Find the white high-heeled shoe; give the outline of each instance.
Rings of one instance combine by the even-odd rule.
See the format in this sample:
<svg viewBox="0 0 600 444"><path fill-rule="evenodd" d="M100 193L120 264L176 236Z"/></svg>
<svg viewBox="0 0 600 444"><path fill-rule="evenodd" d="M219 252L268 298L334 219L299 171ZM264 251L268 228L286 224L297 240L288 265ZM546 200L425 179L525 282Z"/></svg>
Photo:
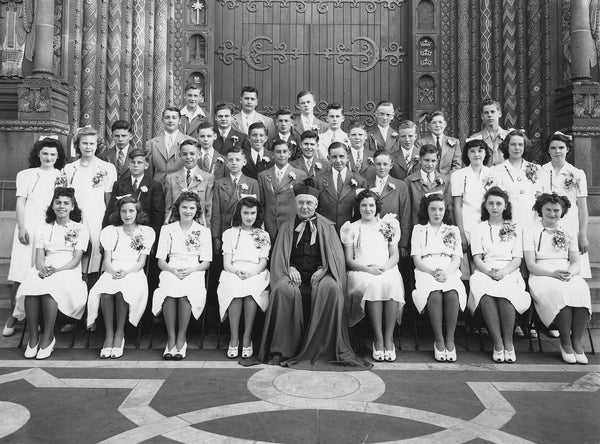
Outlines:
<svg viewBox="0 0 600 444"><path fill-rule="evenodd" d="M561 355L562 358L565 363L572 364L576 364L577 362L575 353L567 353L563 348L561 344L559 344Z"/></svg>
<svg viewBox="0 0 600 444"><path fill-rule="evenodd" d="M123 337L123 339L120 347L112 347L110 355L111 358L115 359L119 358L123 356L124 346L125 341Z"/></svg>
<svg viewBox="0 0 600 444"><path fill-rule="evenodd" d="M54 349L55 343L56 342L55 337L54 337L50 344L45 348L39 348L39 349L36 355L36 359L38 360L42 360L47 358L50 357Z"/></svg>
<svg viewBox="0 0 600 444"><path fill-rule="evenodd" d="M27 344L26 349L24 353L24 357L27 359L32 359L36 357L39 347L39 340L38 342L35 346L31 347L29 345L29 341Z"/></svg>
<svg viewBox="0 0 600 444"><path fill-rule="evenodd" d="M444 362L447 360L446 355L446 349L442 350L438 350L434 341L434 357L436 361L440 362Z"/></svg>
<svg viewBox="0 0 600 444"><path fill-rule="evenodd" d="M496 350L494 347L493 351L492 356L493 361L497 363L501 363L505 361L505 351L504 349Z"/></svg>

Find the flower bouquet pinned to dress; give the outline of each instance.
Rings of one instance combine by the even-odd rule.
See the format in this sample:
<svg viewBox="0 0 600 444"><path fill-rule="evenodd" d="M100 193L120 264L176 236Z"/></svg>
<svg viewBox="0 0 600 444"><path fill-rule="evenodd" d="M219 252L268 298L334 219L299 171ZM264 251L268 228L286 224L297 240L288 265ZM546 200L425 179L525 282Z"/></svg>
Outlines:
<svg viewBox="0 0 600 444"><path fill-rule="evenodd" d="M444 226L441 233L442 235L442 241L445 246L450 249L454 250L456 246L458 241L457 232L453 227L449 226Z"/></svg>
<svg viewBox="0 0 600 444"><path fill-rule="evenodd" d="M393 223L396 221L396 214L392 213L388 213L380 219L380 226L379 230L387 241L391 242L394 237L398 234L397 225Z"/></svg>
<svg viewBox="0 0 600 444"><path fill-rule="evenodd" d="M68 187L68 181L67 176L63 173L62 173L58 175L55 180L54 185L55 188L60 187Z"/></svg>
<svg viewBox="0 0 600 444"><path fill-rule="evenodd" d="M254 245L257 249L261 249L270 246L270 240L269 236L267 232L259 228L253 228L251 235L254 241Z"/></svg>
<svg viewBox="0 0 600 444"><path fill-rule="evenodd" d="M514 223L508 222L504 222L501 227L499 231L499 235L501 243L502 242L507 242L516 237L516 224Z"/></svg>
<svg viewBox="0 0 600 444"><path fill-rule="evenodd" d="M201 233L198 229L190 232L186 235L185 241L185 245L188 251L193 252L198 252L201 248L202 244L201 239Z"/></svg>
<svg viewBox="0 0 600 444"><path fill-rule="evenodd" d="M104 182L104 178L108 175L108 172L104 169L100 168L96 174L92 177L92 184L94 188L101 186Z"/></svg>
<svg viewBox="0 0 600 444"><path fill-rule="evenodd" d="M566 251L569 249L571 242L568 234L561 230L556 230L552 237L552 244L556 249Z"/></svg>
<svg viewBox="0 0 600 444"><path fill-rule="evenodd" d="M579 179L575 178L574 174L571 172L567 172L569 173L564 173L565 177L564 182L564 189L568 191L574 190L575 189L579 189Z"/></svg>
<svg viewBox="0 0 600 444"><path fill-rule="evenodd" d="M145 246L144 245L143 241L144 241L142 233L142 232L139 228L134 231L134 232L131 237L131 241L130 246L133 250L139 252L143 250Z"/></svg>
<svg viewBox="0 0 600 444"><path fill-rule="evenodd" d="M534 184L535 184L538 178L538 168L536 164L529 162L528 162L526 166L525 173L526 178Z"/></svg>
<svg viewBox="0 0 600 444"><path fill-rule="evenodd" d="M76 227L70 226L68 226L64 236L65 245L69 246L70 247L74 247L77 242L80 233L80 229Z"/></svg>

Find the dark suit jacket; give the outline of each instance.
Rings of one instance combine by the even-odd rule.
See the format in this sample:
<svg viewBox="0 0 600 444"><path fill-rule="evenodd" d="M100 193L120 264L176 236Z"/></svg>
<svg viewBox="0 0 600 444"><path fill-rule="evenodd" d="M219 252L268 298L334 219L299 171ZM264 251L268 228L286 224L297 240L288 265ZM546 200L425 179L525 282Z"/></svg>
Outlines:
<svg viewBox="0 0 600 444"><path fill-rule="evenodd" d="M350 220L352 216L353 206L357 188L365 188L367 183L364 178L348 169L341 193L339 199L338 197L333 179L333 170L331 169L325 173L321 173L315 177L315 187L320 190L319 199L319 205L317 211L322 215L336 224L337 232L345 222ZM356 185L351 184L353 179L356 183Z"/></svg>
<svg viewBox="0 0 600 444"><path fill-rule="evenodd" d="M119 179L125 175L129 172L128 165L128 158L127 156L130 151L134 149L133 145L130 145L125 153L124 162L122 168L119 169L117 159L117 149L114 144L104 152L102 157L105 161L109 162L114 165L117 172L117 178Z"/></svg>
<svg viewBox="0 0 600 444"><path fill-rule="evenodd" d="M167 174L173 173L183 168L183 161L179 155L179 147L183 141L194 138L179 132L174 144L175 145L169 153L165 143L165 136L161 135L147 141L146 144L146 149L150 156L150 167L148 171L153 177L157 181L164 185Z"/></svg>
<svg viewBox="0 0 600 444"><path fill-rule="evenodd" d="M258 174L258 180L261 205L263 209L265 229L269 234L273 243L281 224L296 214L296 207L293 186L298 183L302 182L308 176L303 171L295 168L290 165L287 170L280 184L277 184L274 166ZM289 177L292 172L296 178Z"/></svg>
<svg viewBox="0 0 600 444"><path fill-rule="evenodd" d="M315 130L312 128L305 128L303 124L302 125L302 120L300 114L294 114L293 118L293 122L294 128L300 135L305 131L310 130ZM320 133L327 130L328 126L327 123L315 117L313 123L316 128L316 133Z"/></svg>
<svg viewBox="0 0 600 444"><path fill-rule="evenodd" d="M376 125L368 131L368 137L364 148L368 148L369 150L376 151L380 149L384 149L390 152L400 149L398 132L394 128L390 127L388 131L387 140L384 141L382 134L377 125ZM397 136L393 136L394 133Z"/></svg>
<svg viewBox="0 0 600 444"><path fill-rule="evenodd" d="M216 139L213 143L213 148L217 151L224 156L226 156L228 150L234 146L243 147L246 139L247 135L232 128L229 131L225 140L221 136L217 127L215 126Z"/></svg>
<svg viewBox="0 0 600 444"><path fill-rule="evenodd" d="M157 239L164 221L164 213L165 209L164 200L163 189L161 184L153 180L150 174L146 171L136 193L134 195L130 174L128 173L115 182L111 193L111 197L107 205L105 214L102 225L104 227L110 224L109 218L114 210L118 197L130 194L138 200L142 208L150 220L150 225L156 233Z"/></svg>
<svg viewBox="0 0 600 444"><path fill-rule="evenodd" d="M186 182L186 172L184 168L182 169L167 176L165 184L165 223L168 223L173 205L176 200L184 189L195 192L199 197L202 210L202 217L198 222L209 228L210 227L212 208L212 199L215 176L200 169L196 170L200 172L201 180L197 180L193 175L189 188Z"/></svg>
<svg viewBox="0 0 600 444"><path fill-rule="evenodd" d="M242 174L239 179L237 193L232 184L231 176L228 173L227 176L217 179L214 186L211 225L212 237L220 240L224 231L231 227L231 224L237 203L243 194L248 195L254 195L260 200L259 188L256 180L247 177ZM245 185L248 189L243 189Z"/></svg>
<svg viewBox="0 0 600 444"><path fill-rule="evenodd" d="M247 163L242 170L243 174L253 179L257 180L259 173L273 166L274 165L273 154L272 152L265 149L263 159L261 159L261 163L258 165L255 164L252 157L251 149L246 150ZM268 161L264 161L264 156L268 157Z"/></svg>
<svg viewBox="0 0 600 444"><path fill-rule="evenodd" d="M414 171L419 168L418 159L418 151L415 147L413 149L409 165L406 163L402 149L395 151L391 153L393 164L390 173L391 176L397 179L403 180Z"/></svg>
<svg viewBox="0 0 600 444"><path fill-rule="evenodd" d="M348 150L349 157L349 161L348 168L352 170L353 172L358 174L364 178L368 181L376 175L374 166L369 160L370 157L372 161L373 159L374 151L370 151L365 148L363 151L363 155L360 169L357 169L354 157L351 149Z"/></svg>
<svg viewBox="0 0 600 444"><path fill-rule="evenodd" d="M410 241L412 228L411 223L411 206L407 183L389 176L388 177L386 184L380 195L381 207L381 217L389 213L395 214L399 222L401 231L401 236L398 247L407 248ZM368 180L368 187L371 188L375 187L375 178Z"/></svg>
<svg viewBox="0 0 600 444"><path fill-rule="evenodd" d="M201 124L207 120L206 116L200 115L196 115L190 122L188 116L182 114L181 116L179 128L180 132L188 135L194 138L197 138L198 132L198 128Z"/></svg>
<svg viewBox="0 0 600 444"><path fill-rule="evenodd" d="M318 160L315 153L310 170L307 170L306 165L304 159L301 155L297 158L289 162L293 167L302 171L306 173L308 177L314 176L318 174L327 172L331 168L329 162L325 160ZM316 167L315 163L319 164L320 168Z"/></svg>
<svg viewBox="0 0 600 444"><path fill-rule="evenodd" d="M442 149L436 170L445 175L449 175L453 171L462 168L462 153L459 140L455 138L442 135L440 142ZM420 139L415 142L415 148L418 152L422 146L426 144L436 145L435 137L433 135L429 135Z"/></svg>
<svg viewBox="0 0 600 444"><path fill-rule="evenodd" d="M213 175L215 179L223 177L229 173L226 164L226 158L218 152L219 151L214 150L212 158L210 167L208 172ZM204 153L201 149L201 156L198 165L202 170L202 157Z"/></svg>
<svg viewBox="0 0 600 444"><path fill-rule="evenodd" d="M300 136L293 128L288 139L288 146L290 150L290 160L294 160L301 154L300 147ZM275 136L268 139L265 145L265 150L273 151L273 145L275 141L280 138L277 132Z"/></svg>
<svg viewBox="0 0 600 444"><path fill-rule="evenodd" d="M446 205L446 210L453 219L453 201L451 193L451 188L450 177L434 171L435 177L434 183L431 186L425 183L423 183L420 169L418 169L405 179L406 183L408 184L412 208L412 214L411 218L413 224L418 224L418 214L422 197L428 194L439 192L443 194Z"/></svg>

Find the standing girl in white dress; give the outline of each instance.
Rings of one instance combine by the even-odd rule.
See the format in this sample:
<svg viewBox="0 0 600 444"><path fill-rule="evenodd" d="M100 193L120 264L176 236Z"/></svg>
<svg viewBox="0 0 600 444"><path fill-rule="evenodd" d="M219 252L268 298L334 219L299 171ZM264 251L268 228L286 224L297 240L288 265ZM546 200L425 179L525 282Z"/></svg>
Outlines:
<svg viewBox="0 0 600 444"><path fill-rule="evenodd" d="M46 359L51 355L55 345L54 326L58 310L70 317L80 319L85 308L87 293L87 288L81 277L81 258L88 244L89 238L86 227L78 222L81 220L81 213L77 205L73 189L58 187L55 191L46 214L46 224L39 229L35 240L36 254L35 267L31 269L19 288L13 316L20 320L26 317L29 336L24 358ZM40 338L38 329L41 312L43 319L43 330Z"/></svg>
<svg viewBox="0 0 600 444"><path fill-rule="evenodd" d="M101 262L100 235L105 209L110 197L113 185L117 178L117 174L114 165L98 158L95 154L98 147L98 132L90 127L84 127L77 132L73 141L76 152L81 155L80 159L66 165L64 169L67 183L75 189L75 196L81 207L83 222L90 232L91 250L86 253L82 262L83 273L99 273Z"/></svg>
<svg viewBox="0 0 600 444"><path fill-rule="evenodd" d="M237 358L239 350L239 323L242 311L244 311L244 330L242 340L242 358L250 358L253 354L253 347L251 335L257 308L264 312L268 308L269 297L268 288L270 276L267 265L271 243L268 233L261 229L263 222L263 215L259 200L253 197L243 197L237 204L232 221L232 227L225 231L222 236L223 262L224 269L221 273L217 291L221 320L222 322L228 314L231 334L227 355L230 358Z"/></svg>
<svg viewBox="0 0 600 444"><path fill-rule="evenodd" d="M586 175L584 171L575 167L566 161L566 157L572 146L572 138L557 131L546 140L546 149L552 161L542 165L542 185L544 193L555 193L568 197L572 207L564 217L561 223L564 228L575 237L580 255L580 276L584 278L591 278L591 271L588 252L589 242L587 237L588 217L587 194L588 196Z"/></svg>
<svg viewBox="0 0 600 444"><path fill-rule="evenodd" d="M191 314L197 320L204 309L206 298L205 271L209 268L212 257L212 242L210 230L196 222L202 216L199 196L195 192L183 191L173 205L172 218L176 221L161 228L156 256L160 270L159 286L153 293L152 312L156 316L163 310L168 339L163 356L165 360L180 360L185 358L187 347L186 334Z"/></svg>
<svg viewBox="0 0 600 444"><path fill-rule="evenodd" d="M87 309L87 327L93 325L97 317L99 305L102 309L106 333L105 341L100 352L100 358L119 358L123 355L124 343L124 329L128 314L129 321L132 325L137 326L146 306L148 295L148 283L143 269L155 239L155 234L152 228L143 224L148 224L148 219L137 200L131 196L127 196L117 201L114 211L110 218L111 224L101 231L100 241L104 251L104 273L89 292Z"/></svg>
<svg viewBox="0 0 600 444"><path fill-rule="evenodd" d="M55 186L64 185L59 183L60 172L65 164L65 151L59 141L53 138L47 137L36 142L29 156L29 168L19 172L16 177L16 224L12 247L11 257L8 275L8 280L14 281L10 292L13 300L20 285L35 262L35 247L36 231L43 226L48 206L51 202ZM14 326L16 319L10 316L6 322L2 332L3 336L11 336L15 331Z"/></svg>
<svg viewBox="0 0 600 444"><path fill-rule="evenodd" d="M547 327L553 320L557 323L560 334L560 347L562 359L569 364L587 364L588 360L583 351L582 341L586 326L591 314L591 301L589 287L580 275L579 251L575 233L569 232L568 226L563 225L561 220L568 212L571 205L567 197L553 194L543 193L536 201L534 209L542 219L540 224L525 230L523 246L526 264L530 272L529 287L539 318Z"/></svg>
<svg viewBox="0 0 600 444"><path fill-rule="evenodd" d="M404 303L404 284L398 268L399 254L398 245L401 235L399 223L394 214L389 214L380 219L381 203L377 194L368 189L360 192L354 200L353 221L342 224L340 235L344 248L348 273L347 290L351 303L349 325L354 326L364 315L365 302L367 303L374 336L372 354L374 361L396 361L396 355L393 334L396 321L400 325Z"/></svg>
<svg viewBox="0 0 600 444"><path fill-rule="evenodd" d="M418 312L422 313L427 308L435 339L434 348L434 356L436 360L454 362L457 358L454 336L459 310L464 310L467 299L459 268L462 255L461 238L458 227L447 223L444 197L437 193L422 197L419 216L420 225L414 226L411 243L411 255L415 265L415 288L413 292L413 301ZM443 319L445 319L447 333L443 334Z"/></svg>
<svg viewBox="0 0 600 444"><path fill-rule="evenodd" d="M525 290L525 284L519 269L522 257L522 227L513 222L511 202L507 193L498 187L492 187L485 195L481 210L481 222L473 226L471 233L471 249L476 269L470 279L470 294L468 305L473 314L479 305L494 344L492 358L496 362L506 362L513 363L517 360L513 342L513 330L515 322L515 310L522 314L528 309L531 303L531 298Z"/></svg>

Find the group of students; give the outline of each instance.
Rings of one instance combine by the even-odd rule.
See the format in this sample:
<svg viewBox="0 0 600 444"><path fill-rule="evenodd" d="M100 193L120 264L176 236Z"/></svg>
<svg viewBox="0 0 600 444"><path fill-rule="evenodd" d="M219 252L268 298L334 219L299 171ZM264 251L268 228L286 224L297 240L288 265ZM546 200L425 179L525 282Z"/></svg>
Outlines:
<svg viewBox="0 0 600 444"><path fill-rule="evenodd" d="M549 137L545 145L551 161L543 166L524 160L530 142L523 131L499 128L500 105L492 100L482 104L483 131L468 139L462 151L458 140L445 135L446 120L442 112L431 113L428 125L431 135L419 140L416 124L406 120L393 130L394 105L384 100L375 109L376 126L370 131L360 122L351 123L348 134L342 131L343 108L335 104L328 106L327 124L313 117L315 98L306 90L297 95L298 117L286 109L279 110L271 124L255 111L259 96L254 88L244 88L240 101L243 111L233 116L233 105L219 104L215 109L215 126L205 121L192 126L177 108L167 108L162 115L166 133L147 142L146 150L130 149L117 135L131 132L125 121L113 125L114 145L103 160L96 156L98 134L91 128L80 129L72 142L81 158L65 166L64 148L55 140L47 138L36 143L30 157L30 168L17 174L17 225L9 278L17 283L14 319L28 318L27 358L47 359L54 347L54 321L57 310L79 320L87 307L87 327L93 326L101 307L107 335L99 356L117 358L123 355L125 322L137 325L147 305L148 286L143 267L148 257L155 257L160 272L158 285L153 285L153 261L149 264L153 314L163 313L168 335L163 358L176 360L186 358L186 332L191 315L198 319L206 303L207 285L217 291L221 321L228 316L232 332L226 356L248 358L254 354L251 334L255 315L273 303L269 296L271 247L283 223L301 214L297 190L305 185L316 190L318 213L333 222L342 244L348 271L345 308L350 328L368 312L373 330L373 360L396 360L393 332L405 302L403 275L414 264L413 302L419 313L427 309L435 337L434 354L436 361L457 361L454 334L459 310L480 308L494 343L493 358L495 362L516 362L512 339L516 312L525 313L533 296L538 315L545 325L557 322L564 361L587 363L581 342L591 308L589 290L582 276L579 252L587 253L586 175L565 161L572 140L560 132ZM102 259L104 272L88 292L80 275L99 272ZM522 257L529 273L529 294L524 283ZM245 326L240 342L239 325L243 313ZM10 333L13 320L9 319L2 333ZM44 320L41 335L37 329L41 313Z"/></svg>

